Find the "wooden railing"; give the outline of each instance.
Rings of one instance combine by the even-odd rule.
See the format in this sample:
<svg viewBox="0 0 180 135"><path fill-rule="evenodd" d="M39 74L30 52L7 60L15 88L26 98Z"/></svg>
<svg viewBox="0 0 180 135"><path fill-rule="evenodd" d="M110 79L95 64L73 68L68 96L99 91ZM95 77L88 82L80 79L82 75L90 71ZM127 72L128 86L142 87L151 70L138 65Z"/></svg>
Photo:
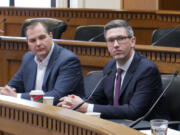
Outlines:
<svg viewBox="0 0 180 135"><path fill-rule="evenodd" d="M54 40L55 42L64 47L71 50L78 55L79 59L80 59L84 75L86 75L88 71L97 70L102 70L105 64L112 58L109 53L106 46L106 43L94 42L86 42L70 40ZM21 64L21 61L23 56L28 50L28 46L25 38L16 37L0 36L0 69L0 86L6 84L18 70ZM161 47L145 45L136 45L135 48L136 51L144 55L151 60L157 65L159 69L162 74L167 74L171 73L176 69L180 70L180 48L166 47Z"/></svg>
<svg viewBox="0 0 180 135"><path fill-rule="evenodd" d="M157 11L129 10L114 10L92 9L83 9L61 8L46 8L48 9L40 8L25 8L5 7L1 7L0 10L0 22L2 19L6 19L5 23L0 24L0 29L4 30L4 33L0 33L1 35L12 36L19 36L20 34L21 29L21 25L24 21L24 20L28 18L43 17L50 17L59 19L64 20L67 24L68 25L67 30L63 33L62 38L63 39L74 39L75 31L77 26L84 25L103 25L112 20L117 19L122 19L129 20L129 24L134 28L135 34L137 38L137 43L139 44L143 44L150 45L151 38L153 30L157 28L172 27L179 25L180 21L180 12L176 11L163 11L159 10Z"/></svg>
<svg viewBox="0 0 180 135"><path fill-rule="evenodd" d="M0 134L3 135L144 135L138 131L132 129L120 124L115 123L105 120L91 116L88 116L82 113L76 112L71 110L65 109L58 107L47 105L26 100L10 97L0 95Z"/></svg>

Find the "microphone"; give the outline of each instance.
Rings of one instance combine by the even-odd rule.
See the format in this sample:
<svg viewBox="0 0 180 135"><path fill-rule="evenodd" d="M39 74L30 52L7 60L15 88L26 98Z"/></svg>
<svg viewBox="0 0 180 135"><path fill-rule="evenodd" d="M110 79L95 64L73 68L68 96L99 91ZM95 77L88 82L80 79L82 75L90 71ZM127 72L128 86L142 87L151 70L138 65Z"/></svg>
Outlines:
<svg viewBox="0 0 180 135"><path fill-rule="evenodd" d="M97 88L105 78L111 74L112 70L109 70L98 82L92 91L89 95L89 96L85 98L86 99L74 107L73 106L72 110L76 110L80 107L91 98L94 93L95 92Z"/></svg>
<svg viewBox="0 0 180 135"><path fill-rule="evenodd" d="M101 33L89 39L88 41L91 42L95 40L104 35L104 32Z"/></svg>
<svg viewBox="0 0 180 135"><path fill-rule="evenodd" d="M128 22L132 19L130 18L128 18L124 21Z"/></svg>
<svg viewBox="0 0 180 135"><path fill-rule="evenodd" d="M71 18L69 16L67 19L66 17L66 22L70 22Z"/></svg>
<svg viewBox="0 0 180 135"><path fill-rule="evenodd" d="M157 40L150 45L154 45L158 44L158 42L162 41L164 39L169 35L179 28L180 26L179 24L178 26L177 26L173 28L165 34L163 35Z"/></svg>
<svg viewBox="0 0 180 135"><path fill-rule="evenodd" d="M101 33L89 39L88 41L91 42L99 38L104 35L104 32ZM126 22L128 22L132 19L130 18L125 19ZM103 38L104 42L105 42L104 36Z"/></svg>
<svg viewBox="0 0 180 135"><path fill-rule="evenodd" d="M6 20L6 18L3 18L0 22L0 24L4 23ZM0 33L4 33L4 31L0 29Z"/></svg>
<svg viewBox="0 0 180 135"><path fill-rule="evenodd" d="M6 18L3 18L0 22L0 24L5 22L6 20Z"/></svg>
<svg viewBox="0 0 180 135"><path fill-rule="evenodd" d="M132 128L136 125L141 121L145 119L152 111L157 104L164 94L168 89L171 85L174 80L174 79L178 74L179 71L177 70L175 70L173 74L173 76L170 81L167 85L166 87L157 99L147 113L144 113L146 114L136 120L129 124L129 125L127 126Z"/></svg>

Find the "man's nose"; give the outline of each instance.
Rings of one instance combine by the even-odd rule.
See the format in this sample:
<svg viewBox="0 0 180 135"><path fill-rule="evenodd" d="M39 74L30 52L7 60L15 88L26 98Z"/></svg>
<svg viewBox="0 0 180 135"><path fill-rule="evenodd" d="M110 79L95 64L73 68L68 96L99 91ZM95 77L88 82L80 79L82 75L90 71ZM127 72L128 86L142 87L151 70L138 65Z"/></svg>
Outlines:
<svg viewBox="0 0 180 135"><path fill-rule="evenodd" d="M117 40L115 38L114 43L114 47L120 46L119 45L119 44Z"/></svg>
<svg viewBox="0 0 180 135"><path fill-rule="evenodd" d="M40 44L40 40L36 40L36 45L39 46Z"/></svg>

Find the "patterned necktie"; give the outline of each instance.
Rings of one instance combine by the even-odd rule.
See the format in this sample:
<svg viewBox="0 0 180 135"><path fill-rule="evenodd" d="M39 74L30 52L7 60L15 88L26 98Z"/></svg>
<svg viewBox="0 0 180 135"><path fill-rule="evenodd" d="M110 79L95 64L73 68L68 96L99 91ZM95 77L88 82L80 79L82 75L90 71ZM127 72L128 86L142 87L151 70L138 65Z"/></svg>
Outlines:
<svg viewBox="0 0 180 135"><path fill-rule="evenodd" d="M121 84L121 75L122 71L119 67L117 70L116 84L115 89L114 102L113 106L114 105L115 106L119 105L118 101L119 99L119 95Z"/></svg>

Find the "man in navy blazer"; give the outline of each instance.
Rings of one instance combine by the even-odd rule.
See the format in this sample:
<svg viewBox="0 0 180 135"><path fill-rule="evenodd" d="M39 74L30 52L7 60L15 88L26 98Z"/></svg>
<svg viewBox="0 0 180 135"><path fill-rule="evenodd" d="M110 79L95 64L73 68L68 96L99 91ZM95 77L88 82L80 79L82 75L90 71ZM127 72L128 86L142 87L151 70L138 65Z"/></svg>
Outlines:
<svg viewBox="0 0 180 135"><path fill-rule="evenodd" d="M105 38L107 42L107 46L109 51L113 58L113 59L108 62L104 68L104 75L108 73L111 69L113 71L104 79L100 85L96 90L89 101L89 103L85 103L79 108L76 110L83 112L100 112L102 118L117 119L129 119L133 120L138 118L144 115L149 109L162 91L162 84L160 76L158 69L154 63L143 56L137 53L134 48L136 41L133 31L130 25L126 21L122 20L113 20L105 26L104 31ZM58 106L72 109L72 108L83 101L81 98L75 95L70 95L60 99ZM121 73L119 76L116 69L121 69ZM118 81L118 75L121 79ZM157 107L156 110L160 108ZM120 86L117 85L120 83Z"/></svg>
<svg viewBox="0 0 180 135"><path fill-rule="evenodd" d="M84 96L83 87L83 77L80 62L77 56L69 50L62 47L53 42L52 33L47 26L47 22L42 20L39 21L33 20L28 25L26 29L26 35L28 44L30 51L25 54L22 61L22 64L19 70L8 84L8 86L2 87L0 89L0 94L1 94L28 99L30 99L29 94L31 90L39 89L44 91L45 96L54 96L54 104L57 104L60 98L69 94L76 94L82 97Z"/></svg>

